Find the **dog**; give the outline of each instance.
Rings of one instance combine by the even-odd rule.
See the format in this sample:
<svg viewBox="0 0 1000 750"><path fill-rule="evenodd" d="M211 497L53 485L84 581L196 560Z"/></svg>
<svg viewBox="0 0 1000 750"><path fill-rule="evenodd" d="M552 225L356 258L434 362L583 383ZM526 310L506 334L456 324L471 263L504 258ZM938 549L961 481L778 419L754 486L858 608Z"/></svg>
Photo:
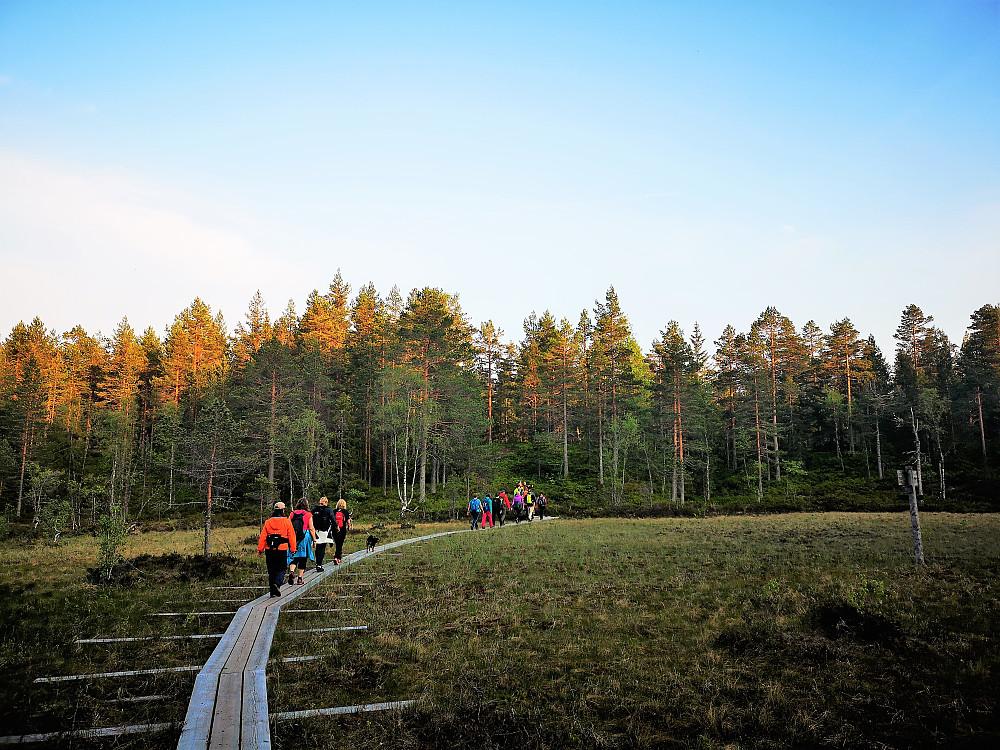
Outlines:
<svg viewBox="0 0 1000 750"><path fill-rule="evenodd" d="M366 548L366 552L374 552L375 548L379 542L379 537L372 535L367 536Z"/></svg>

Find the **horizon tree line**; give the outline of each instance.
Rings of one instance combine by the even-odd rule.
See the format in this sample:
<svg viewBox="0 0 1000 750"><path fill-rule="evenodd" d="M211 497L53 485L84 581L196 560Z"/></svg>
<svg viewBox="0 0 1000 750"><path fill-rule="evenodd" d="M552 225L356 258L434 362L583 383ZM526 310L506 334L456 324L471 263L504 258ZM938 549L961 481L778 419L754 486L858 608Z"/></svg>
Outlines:
<svg viewBox="0 0 1000 750"><path fill-rule="evenodd" d="M787 493L811 471L858 472L882 479L898 459L915 463L920 483L933 476L933 495L947 498L950 472L982 480L996 468L1000 433L1000 306L987 304L974 311L961 346L955 346L916 304L902 310L892 362L845 317L823 330L812 319L800 327L770 306L742 332L730 324L710 346L696 324L689 335L669 319L647 352L638 345L613 287L573 322L547 310L528 314L518 340L509 340L492 321L470 324L456 296L432 287L411 290L405 301L396 287L382 297L370 282L353 294L338 271L325 293L311 292L300 315L292 301L273 322L258 291L233 330L198 297L159 335L152 327L138 334L124 317L109 338L92 337L80 325L59 336L37 319L15 325L0 347L0 501L13 518L73 527L95 522L106 506L127 518L197 504L205 506L206 554L213 506L251 500L260 503L333 493L356 501L378 491L397 500L402 514L416 509L448 482L471 484L509 475L577 482L614 506L641 497L678 502Z"/></svg>

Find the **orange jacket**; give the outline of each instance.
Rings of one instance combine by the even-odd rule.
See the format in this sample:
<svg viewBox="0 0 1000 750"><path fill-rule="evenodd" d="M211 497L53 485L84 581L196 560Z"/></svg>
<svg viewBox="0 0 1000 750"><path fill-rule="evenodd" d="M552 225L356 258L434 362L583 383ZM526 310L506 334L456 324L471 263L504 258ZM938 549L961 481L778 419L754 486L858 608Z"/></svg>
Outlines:
<svg viewBox="0 0 1000 750"><path fill-rule="evenodd" d="M286 517L282 516L268 518L264 523L258 542L258 551L263 552L266 547L266 540L268 535L273 534L280 534L286 539L288 543L279 545L279 549L286 550L290 549L293 553L296 549L296 536L290 520Z"/></svg>

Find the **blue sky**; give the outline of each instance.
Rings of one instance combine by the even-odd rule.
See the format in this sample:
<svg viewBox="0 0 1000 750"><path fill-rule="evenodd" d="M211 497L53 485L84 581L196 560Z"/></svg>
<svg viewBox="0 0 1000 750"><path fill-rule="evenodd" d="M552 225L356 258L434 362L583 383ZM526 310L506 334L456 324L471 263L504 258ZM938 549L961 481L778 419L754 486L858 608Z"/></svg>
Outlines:
<svg viewBox="0 0 1000 750"><path fill-rule="evenodd" d="M901 309L915 302L959 344L971 311L1000 298L1000 2L379 3L83 3L1 0L0 22L0 335L36 315L60 333L77 324L109 335L124 314L136 328L163 328L198 295L236 326L258 288L276 317L292 298L300 311L311 288L324 290L339 267L355 290L370 279L381 292L433 284L458 295L473 323L491 318L515 341L532 309L575 320L613 285L644 349L672 318L689 333L696 320L710 341L729 323L743 331L770 304L801 325L812 318L823 328L846 316L889 351Z"/></svg>

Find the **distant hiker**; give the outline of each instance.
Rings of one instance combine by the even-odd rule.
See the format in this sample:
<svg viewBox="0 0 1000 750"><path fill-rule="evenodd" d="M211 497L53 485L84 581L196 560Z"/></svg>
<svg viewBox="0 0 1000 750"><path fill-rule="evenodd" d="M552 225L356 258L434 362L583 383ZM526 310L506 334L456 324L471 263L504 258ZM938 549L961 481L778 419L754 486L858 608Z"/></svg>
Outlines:
<svg viewBox="0 0 1000 750"><path fill-rule="evenodd" d="M482 512L482 528L485 529L488 523L490 528L493 528L493 502L489 495L485 495L481 502Z"/></svg>
<svg viewBox="0 0 1000 750"><path fill-rule="evenodd" d="M289 571L289 584L304 584L302 575L306 570L307 561L311 560L315 561L314 546L316 532L312 517L306 499L301 499L297 504L289 519L295 533L296 547L288 553ZM297 582L295 578L297 569L298 573Z"/></svg>
<svg viewBox="0 0 1000 750"><path fill-rule="evenodd" d="M267 568L270 593L271 597L280 596L280 586L283 585L287 563L288 555L295 552L296 548L295 532L288 518L284 517L285 503L279 502L274 505L272 517L266 520L263 525L258 543L258 554L264 554Z"/></svg>
<svg viewBox="0 0 1000 750"><path fill-rule="evenodd" d="M494 513L501 528L503 526L508 512L510 508L510 501L505 491L501 490L494 503L495 508Z"/></svg>
<svg viewBox="0 0 1000 750"><path fill-rule="evenodd" d="M529 523L533 520L535 509L535 495L533 489L529 489L525 495L524 502L526 511L527 519Z"/></svg>
<svg viewBox="0 0 1000 750"><path fill-rule="evenodd" d="M325 496L320 499L319 504L311 510L314 525L316 532L316 542L315 555L317 564L316 569L319 573L324 571L323 566L327 545L333 541L332 530L334 520L333 513L329 507L329 500Z"/></svg>
<svg viewBox="0 0 1000 750"><path fill-rule="evenodd" d="M342 552L345 539L348 532L353 529L353 523L350 512L344 499L338 499L334 515L333 528L332 533L336 545L334 557L334 561L335 565L340 565L342 558Z"/></svg>
<svg viewBox="0 0 1000 750"><path fill-rule="evenodd" d="M536 502L536 509L538 513L540 521L544 519L547 506L547 499L544 494L540 494Z"/></svg>
<svg viewBox="0 0 1000 750"><path fill-rule="evenodd" d="M478 493L474 493L469 505L466 515L471 517L470 530L476 530L479 526L481 514L481 502L478 496Z"/></svg>
<svg viewBox="0 0 1000 750"><path fill-rule="evenodd" d="M512 504L512 510L516 524L520 523L522 514L524 509L524 500L519 489L514 496Z"/></svg>

